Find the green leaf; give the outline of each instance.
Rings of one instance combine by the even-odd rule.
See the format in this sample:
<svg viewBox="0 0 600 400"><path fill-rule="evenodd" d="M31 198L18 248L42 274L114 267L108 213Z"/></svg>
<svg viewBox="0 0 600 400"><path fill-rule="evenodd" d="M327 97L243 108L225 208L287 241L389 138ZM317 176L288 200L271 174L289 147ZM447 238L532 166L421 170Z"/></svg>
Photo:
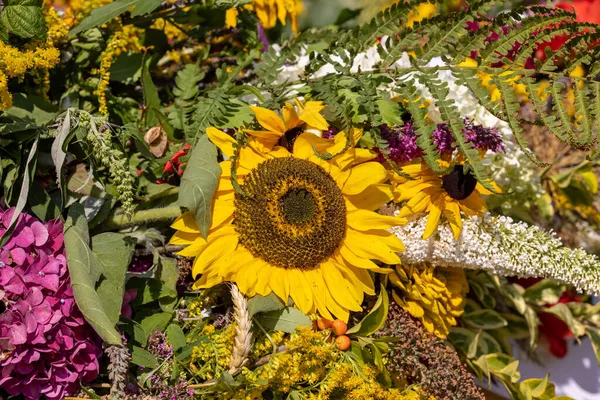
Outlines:
<svg viewBox="0 0 600 400"><path fill-rule="evenodd" d="M585 330L585 334L589 337L599 366L600 364L600 329L588 326L586 326Z"/></svg>
<svg viewBox="0 0 600 400"><path fill-rule="evenodd" d="M530 349L534 349L537 345L538 331L538 327L540 324L540 322L536 312L532 307L528 306L526 311L524 315L529 329L529 341Z"/></svg>
<svg viewBox="0 0 600 400"><path fill-rule="evenodd" d="M549 400L555 397L555 388L553 384L549 380L549 375L548 373L544 379L534 378L525 380L520 382L519 386L521 390L526 396L530 396L533 398L541 400Z"/></svg>
<svg viewBox="0 0 600 400"><path fill-rule="evenodd" d="M472 327L480 329L496 329L501 328L507 325L507 321L495 311L487 309L482 309L467 314L463 314L462 319L466 324Z"/></svg>
<svg viewBox="0 0 600 400"><path fill-rule="evenodd" d="M47 221L58 218L60 215L60 211L58 207L51 197L38 182L34 180L31 185L28 200L29 205L33 213L42 221Z"/></svg>
<svg viewBox="0 0 600 400"><path fill-rule="evenodd" d="M167 327L166 333L168 341L172 346L174 352L182 348L187 344L185 335L181 327L175 324L172 324Z"/></svg>
<svg viewBox="0 0 600 400"><path fill-rule="evenodd" d="M4 233L0 238L0 248L9 240L19 216L24 208L27 202L29 196L30 184L35 172L35 168L37 163L37 156L38 140L37 137L31 146L26 163L24 168L24 172L18 199L12 216Z"/></svg>
<svg viewBox="0 0 600 400"><path fill-rule="evenodd" d="M149 56L144 62L141 79L143 94L144 104L148 110L154 109L159 110L160 108L160 100L157 88L155 86L150 73L150 64L152 60ZM156 125L157 123L156 117L152 113L148 112L144 115L146 115L145 124L147 128Z"/></svg>
<svg viewBox="0 0 600 400"><path fill-rule="evenodd" d="M47 28L42 9L42 0L10 0L4 8L1 15L2 26L7 28L11 33L24 38L42 40L46 39Z"/></svg>
<svg viewBox="0 0 600 400"><path fill-rule="evenodd" d="M390 125L403 125L402 112L399 104L391 100L378 100L377 102L382 120L383 123Z"/></svg>
<svg viewBox="0 0 600 400"><path fill-rule="evenodd" d="M146 350L142 348L137 346L133 346L131 353L131 363L135 365L141 366L145 368L155 368L158 362L155 356Z"/></svg>
<svg viewBox="0 0 600 400"><path fill-rule="evenodd" d="M143 319L140 323L147 337L156 330L164 331L170 321L172 317L172 313L160 313L156 314L153 314Z"/></svg>
<svg viewBox="0 0 600 400"><path fill-rule="evenodd" d="M345 23L354 19L361 13L362 9L355 9L343 8L339 13L334 24L335 25L342 25Z"/></svg>
<svg viewBox="0 0 600 400"><path fill-rule="evenodd" d="M529 287L525 291L523 297L528 301L537 305L552 304L557 303L560 297L565 290L566 286L554 280L548 279L544 279Z"/></svg>
<svg viewBox="0 0 600 400"><path fill-rule="evenodd" d="M91 11L90 15L83 19L79 25L74 28L69 32L71 35L75 35L79 33L102 25L123 13L134 6L142 0L122 0L120 1L114 1L102 7L96 8Z"/></svg>
<svg viewBox="0 0 600 400"><path fill-rule="evenodd" d="M211 221L211 217L212 200L221 172L221 168L217 161L217 153L216 146L209 141L208 136L203 135L192 150L188 164L182 177L178 199L179 205L188 209L195 220L203 237L207 237L208 231Z"/></svg>
<svg viewBox="0 0 600 400"><path fill-rule="evenodd" d="M116 330L114 325L104 309L103 303L95 289L95 284L102 271L102 266L89 246L89 236L87 224L83 208L79 203L74 203L70 208L64 227L64 240L71 283L75 299L78 307L86 319L104 341L111 345L121 345L121 336Z"/></svg>
<svg viewBox="0 0 600 400"><path fill-rule="evenodd" d="M256 317L260 324L268 331L278 330L290 333L294 332L299 327L309 327L313 325L309 317L304 314L298 309L290 307L287 307L281 310L269 312Z"/></svg>
<svg viewBox="0 0 600 400"><path fill-rule="evenodd" d="M248 311L251 317L255 315L255 314L269 312L284 309L285 305L273 292L266 296L257 295L251 298L248 302Z"/></svg>
<svg viewBox="0 0 600 400"><path fill-rule="evenodd" d="M161 5L162 1L163 0L145 0L140 2L131 13L131 17L141 16L142 15L150 13L156 9Z"/></svg>
<svg viewBox="0 0 600 400"><path fill-rule="evenodd" d="M453 347L467 354L469 350L469 346L473 341L475 337L475 333L468 329L460 327L452 327L448 335L448 339L451 343Z"/></svg>
<svg viewBox="0 0 600 400"><path fill-rule="evenodd" d="M125 289L125 275L133 255L136 240L118 233L109 232L97 235L92 238L92 248L94 253L103 267L103 277L97 286L96 291L102 302L104 311L113 325L118 321L121 311L122 302Z"/></svg>
<svg viewBox="0 0 600 400"><path fill-rule="evenodd" d="M526 302L523 296L523 290L520 286L513 284L508 284L503 287L502 293L511 300L516 310L522 315L525 313L527 306Z"/></svg>
<svg viewBox="0 0 600 400"><path fill-rule="evenodd" d="M50 103L38 96L22 93L15 93L13 96L13 106L5 112L7 114L21 118L27 121L32 121L38 126L43 126L54 122L58 114L58 107L55 105Z"/></svg>
<svg viewBox="0 0 600 400"><path fill-rule="evenodd" d="M346 333L358 336L369 336L381 329L387 318L389 306L389 298L384 285L382 283L379 296L371 311L357 324L348 330Z"/></svg>
<svg viewBox="0 0 600 400"><path fill-rule="evenodd" d="M143 59L142 54L136 53L131 54L125 53L121 53L115 60L111 66L110 71L110 80L113 81L125 83L132 83L137 81L141 76L142 59Z"/></svg>

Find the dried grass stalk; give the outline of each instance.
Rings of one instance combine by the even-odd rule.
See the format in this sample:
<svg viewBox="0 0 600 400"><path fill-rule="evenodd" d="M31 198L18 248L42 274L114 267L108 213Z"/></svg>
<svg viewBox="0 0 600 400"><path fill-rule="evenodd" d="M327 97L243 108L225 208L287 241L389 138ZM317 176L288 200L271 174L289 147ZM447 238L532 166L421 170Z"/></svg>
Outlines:
<svg viewBox="0 0 600 400"><path fill-rule="evenodd" d="M233 375L240 371L243 366L247 363L249 354L251 349L252 335L251 330L252 324L252 320L248 310L248 302L235 284L232 284L230 290L234 307L234 319L237 325L236 328L236 335L228 372Z"/></svg>

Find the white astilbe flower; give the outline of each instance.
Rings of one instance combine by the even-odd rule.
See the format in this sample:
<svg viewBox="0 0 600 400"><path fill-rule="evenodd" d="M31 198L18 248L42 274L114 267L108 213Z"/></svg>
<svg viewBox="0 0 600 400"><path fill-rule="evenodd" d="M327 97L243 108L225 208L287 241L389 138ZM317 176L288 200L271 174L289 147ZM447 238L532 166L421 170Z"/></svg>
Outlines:
<svg viewBox="0 0 600 400"><path fill-rule="evenodd" d="M591 294L600 294L600 260L594 255L590 255L582 249L571 249L563 246L560 239L536 226L531 226L522 222L514 222L511 218L503 216L495 217L488 214L482 217L471 217L463 220L463 229L459 239L455 241L448 223L440 224L437 233L427 240L421 239L426 225L426 218L420 218L409 221L406 225L391 228L392 232L403 241L406 250L398 255L404 262L412 264L426 261L438 266L457 267L468 269L482 269L494 274L508 276L551 278L561 282L573 285L577 290Z"/></svg>

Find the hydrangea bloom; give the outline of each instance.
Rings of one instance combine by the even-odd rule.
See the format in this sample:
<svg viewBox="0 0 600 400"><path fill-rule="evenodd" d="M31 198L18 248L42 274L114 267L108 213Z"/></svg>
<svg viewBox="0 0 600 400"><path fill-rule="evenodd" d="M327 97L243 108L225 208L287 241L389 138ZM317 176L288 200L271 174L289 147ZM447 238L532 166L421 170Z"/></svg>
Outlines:
<svg viewBox="0 0 600 400"><path fill-rule="evenodd" d="M571 284L578 290L593 294L600 294L600 259L594 255L590 255L581 249L571 249L563 246L560 239L536 226L530 226L522 222L515 223L511 218L503 216L495 217L487 214L482 217L465 218L461 235L458 240L454 239L453 234L447 222L439 226L438 232L426 240L421 239L426 226L426 218L415 219L403 226L391 228L397 237L401 239L407 250L398 255L405 262L411 264L422 262L429 262L439 266L456 267L470 269L483 269L493 274L508 276L551 278L567 284Z"/></svg>
<svg viewBox="0 0 600 400"><path fill-rule="evenodd" d="M100 342L75 305L68 274L63 241L62 224L59 220L44 223L32 216L21 213L11 238L0 251L0 291L7 309L0 317L0 349L5 357L0 363L0 386L10 394L16 396L21 394L27 399L38 399L43 396L50 400L59 399L78 390L80 381L89 382L97 377L99 370L98 358L101 354ZM6 231L15 209L0 210L0 236Z"/></svg>

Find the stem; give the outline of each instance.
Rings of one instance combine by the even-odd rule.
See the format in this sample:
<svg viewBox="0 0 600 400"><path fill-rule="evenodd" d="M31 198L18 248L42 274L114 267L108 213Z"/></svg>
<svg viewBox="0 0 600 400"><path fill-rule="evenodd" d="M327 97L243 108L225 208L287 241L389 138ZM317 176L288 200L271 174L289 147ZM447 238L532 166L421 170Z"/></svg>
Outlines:
<svg viewBox="0 0 600 400"><path fill-rule="evenodd" d="M182 214L179 206L170 206L172 207L158 208L138 211L133 214L131 218L127 218L122 209L115 210L99 228L100 231L105 231L121 229L137 225L140 225L152 222L167 221L172 221Z"/></svg>

